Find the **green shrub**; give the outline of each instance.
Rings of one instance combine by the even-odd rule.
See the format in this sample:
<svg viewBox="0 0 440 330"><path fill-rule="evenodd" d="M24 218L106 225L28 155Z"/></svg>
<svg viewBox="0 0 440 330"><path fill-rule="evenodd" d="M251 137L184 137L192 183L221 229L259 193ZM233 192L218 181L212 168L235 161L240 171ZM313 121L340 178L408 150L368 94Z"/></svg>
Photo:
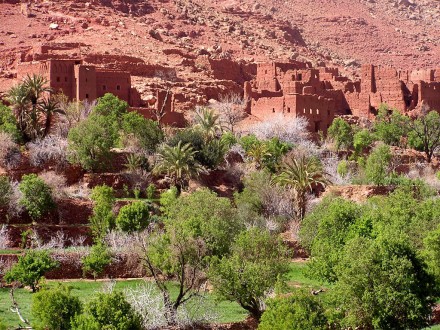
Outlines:
<svg viewBox="0 0 440 330"><path fill-rule="evenodd" d="M364 150L370 146L374 140L374 138L372 134L366 128L355 133L353 139L353 146L357 155L361 154Z"/></svg>
<svg viewBox="0 0 440 330"><path fill-rule="evenodd" d="M96 244L98 245L93 245L91 249L89 254L82 258L82 266L84 277L88 274L92 274L95 279L101 274L106 266L110 264L111 260L111 255L106 246L102 244Z"/></svg>
<svg viewBox="0 0 440 330"><path fill-rule="evenodd" d="M93 171L107 168L110 164L111 158L111 154L110 150L115 146L118 138L118 124L113 117L108 117L101 115L91 115L69 131L68 138L68 160L72 163L81 165L84 169Z"/></svg>
<svg viewBox="0 0 440 330"><path fill-rule="evenodd" d="M349 170L348 166L348 162L345 160L341 160L338 164L337 169L337 173L342 177L348 176L347 175Z"/></svg>
<svg viewBox="0 0 440 330"><path fill-rule="evenodd" d="M136 112L130 112L123 115L122 120L122 129L125 139L132 139L133 137L137 139L141 148L145 148L149 151L154 151L159 143L163 141L164 136L157 123L151 120L144 117Z"/></svg>
<svg viewBox="0 0 440 330"><path fill-rule="evenodd" d="M19 185L19 189L22 194L22 198L20 200L20 204L23 205L28 212L32 219L36 220L40 218L55 207L55 204L52 198L52 191L50 187L40 178L35 174L30 174L28 175L24 175L20 184Z"/></svg>
<svg viewBox="0 0 440 330"><path fill-rule="evenodd" d="M116 224L119 229L125 232L132 233L132 232L141 231L146 228L147 228L150 222L150 208L148 204L144 202L139 201L123 206L120 210L117 218L116 219Z"/></svg>
<svg viewBox="0 0 440 330"><path fill-rule="evenodd" d="M239 234L231 247L231 254L220 259L215 257L211 263L208 276L214 288L215 292L226 299L237 302L242 307L251 313L255 318L260 319L262 312L260 301L268 290L273 289L275 285L283 276L288 271L287 256L285 249L281 241L264 230L257 228L252 228Z"/></svg>
<svg viewBox="0 0 440 330"><path fill-rule="evenodd" d="M86 330L93 330L93 329L97 323L100 329L123 330L141 330L141 325L140 318L126 300L122 293L118 292L113 292L108 294L104 293L98 293L96 297L87 304L85 310L86 311L85 316L78 317L73 323L74 324L73 329L86 329L85 324L92 326Z"/></svg>
<svg viewBox="0 0 440 330"><path fill-rule="evenodd" d="M247 136L243 136L239 141L239 144L242 146L246 153L250 151L250 150L262 141L257 140L259 139L254 135L245 135Z"/></svg>
<svg viewBox="0 0 440 330"><path fill-rule="evenodd" d="M81 313L82 305L80 301L77 297L71 295L69 288L61 285L53 289L44 289L32 296L32 303L31 312L33 320L32 323L33 327L37 330L53 329L60 330L69 330L71 321L75 316Z"/></svg>
<svg viewBox="0 0 440 330"><path fill-rule="evenodd" d="M116 96L110 93L106 93L105 95L97 99L97 104L93 110L91 114L99 115L111 118L115 122L121 122L123 115L127 112L128 108L128 103L120 99Z"/></svg>
<svg viewBox="0 0 440 330"><path fill-rule="evenodd" d="M333 139L336 145L336 149L338 150L342 147L349 148L353 145L353 130L351 126L346 121L341 118L335 118L332 123L328 130L329 137Z"/></svg>
<svg viewBox="0 0 440 330"><path fill-rule="evenodd" d="M316 329L328 330L326 318L324 314L324 309L317 297L312 295L306 291L299 290L294 292L291 296L272 299L273 300L268 301L266 310L263 314L258 329L261 330L293 330Z"/></svg>
<svg viewBox="0 0 440 330"><path fill-rule="evenodd" d="M402 136L406 136L407 132L407 125L408 119L404 116L397 110L390 110L386 104L382 104L379 108L378 114L374 123L374 128L373 126L374 133L377 139L389 145L399 145Z"/></svg>
<svg viewBox="0 0 440 330"><path fill-rule="evenodd" d="M18 128L16 119L11 109L0 102L0 132L2 132L10 134L16 142L17 142L21 141L22 137L20 130Z"/></svg>
<svg viewBox="0 0 440 330"><path fill-rule="evenodd" d="M436 174L437 179L440 180L440 172L439 170Z"/></svg>
<svg viewBox="0 0 440 330"><path fill-rule="evenodd" d="M113 207L115 200L113 188L105 185L100 186L96 186L92 191L91 198L94 202L93 214L89 220L92 233L96 242L101 242L109 230L113 229L115 225L115 216L113 213Z"/></svg>
<svg viewBox="0 0 440 330"><path fill-rule="evenodd" d="M151 185L150 183L146 189L146 198L150 200L153 200L155 198L156 192L156 188L155 184L151 183Z"/></svg>
<svg viewBox="0 0 440 330"><path fill-rule="evenodd" d="M79 314L72 320L71 325L71 330L102 330L99 323L90 315L88 314ZM114 328L110 328L108 329L112 329Z"/></svg>
<svg viewBox="0 0 440 330"><path fill-rule="evenodd" d="M19 256L18 262L5 274L4 278L7 283L10 283L14 281L17 281L24 285L30 286L33 292L37 291L39 282L45 273L50 270L58 267L58 263L52 259L47 251L32 250L27 252L24 256Z"/></svg>
<svg viewBox="0 0 440 330"><path fill-rule="evenodd" d="M0 176L0 207L4 207L8 205L9 203L12 192L12 188L8 177L6 176Z"/></svg>
<svg viewBox="0 0 440 330"><path fill-rule="evenodd" d="M382 185L386 184L386 180L389 173L389 165L392 157L390 149L388 145L382 144L373 149L373 150L367 159L365 169L365 174L368 182L377 185Z"/></svg>

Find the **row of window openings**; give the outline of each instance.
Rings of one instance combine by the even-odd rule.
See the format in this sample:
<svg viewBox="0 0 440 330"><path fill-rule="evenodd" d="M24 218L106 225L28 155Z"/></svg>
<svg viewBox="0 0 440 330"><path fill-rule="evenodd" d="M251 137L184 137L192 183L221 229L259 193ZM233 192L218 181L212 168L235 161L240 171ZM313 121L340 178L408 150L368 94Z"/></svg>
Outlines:
<svg viewBox="0 0 440 330"><path fill-rule="evenodd" d="M107 88L106 85L103 85L102 88L104 91L108 89ZM116 88L117 90L121 90L121 89L120 85L117 85ZM60 82L61 80L61 78L59 77L56 78L57 82ZM68 78L66 76L64 79L65 82L68 82ZM88 82L87 78L85 81Z"/></svg>
<svg viewBox="0 0 440 330"><path fill-rule="evenodd" d="M318 109L316 109L316 114L318 115L320 114L320 110ZM313 114L313 109L309 109L309 114ZM287 113L290 113L291 111L290 107L287 108ZM304 107L303 111L304 115L306 113L306 109ZM272 112L275 113L275 108L272 108ZM328 111L328 115L330 116L330 111Z"/></svg>

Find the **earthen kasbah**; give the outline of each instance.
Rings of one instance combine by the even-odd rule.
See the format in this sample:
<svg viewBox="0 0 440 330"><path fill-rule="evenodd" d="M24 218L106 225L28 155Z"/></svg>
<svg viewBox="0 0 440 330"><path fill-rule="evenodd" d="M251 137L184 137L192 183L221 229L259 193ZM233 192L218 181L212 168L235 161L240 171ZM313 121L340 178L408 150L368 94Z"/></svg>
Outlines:
<svg viewBox="0 0 440 330"><path fill-rule="evenodd" d="M341 75L337 68L319 67L314 69L310 63L297 61L293 62L278 62L260 63L256 65L256 74L252 80L244 82L243 95L247 102L245 111L260 120L266 120L277 114L293 117L303 116L309 120L311 132L321 131L325 133L335 117L339 115L353 115L360 118L373 119L380 104L385 103L403 113L409 113L419 108L423 104L432 109L440 109L440 69L429 69L413 71L398 71L391 67L369 65L362 65L360 79L353 81ZM93 100L107 93L111 93L128 102L131 107L150 118L154 118L153 112L161 108L167 113L166 122L183 125L183 116L179 111L179 100L170 93L158 90L152 100L142 100L136 89L131 86L131 74L125 71L85 64L81 58L75 59L50 56L48 50L42 47L39 58L28 61L22 61L17 68L17 80L23 79L27 74L41 74L47 78L52 89L57 92L61 91L72 100Z"/></svg>

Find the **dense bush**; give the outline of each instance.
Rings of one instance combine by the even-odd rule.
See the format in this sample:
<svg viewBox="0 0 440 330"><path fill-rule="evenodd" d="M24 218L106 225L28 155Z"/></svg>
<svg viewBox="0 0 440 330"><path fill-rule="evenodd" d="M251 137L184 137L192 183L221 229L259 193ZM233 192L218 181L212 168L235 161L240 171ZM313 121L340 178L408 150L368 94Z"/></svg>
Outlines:
<svg viewBox="0 0 440 330"><path fill-rule="evenodd" d="M253 228L239 234L231 247L231 254L220 259L214 258L211 264L209 272L209 278L214 287L215 292L221 296L229 300L235 301L242 307L251 313L255 318L260 319L262 312L262 308L261 301L264 297L266 292L275 287L276 284L288 270L287 257L284 247L280 240L263 230L257 228Z"/></svg>
<svg viewBox="0 0 440 330"><path fill-rule="evenodd" d="M342 147L347 148L351 147L353 144L353 128L346 121L341 118L335 118L332 123L328 130L329 137L333 139L335 143L337 151Z"/></svg>
<svg viewBox="0 0 440 330"><path fill-rule="evenodd" d="M359 155L367 148L373 143L374 139L373 135L371 134L369 130L365 129L364 129L355 133L353 137L353 146L356 154Z"/></svg>
<svg viewBox="0 0 440 330"><path fill-rule="evenodd" d="M12 188L8 177L6 176L0 176L0 207L5 207L9 205L10 199L12 195Z"/></svg>
<svg viewBox="0 0 440 330"><path fill-rule="evenodd" d="M15 117L11 109L0 102L0 132L6 133L11 135L15 141L15 142L19 142L22 138L21 133L18 128L18 125Z"/></svg>
<svg viewBox="0 0 440 330"><path fill-rule="evenodd" d="M111 256L109 251L107 247L103 244L97 244L92 246L89 254L82 258L82 267L84 275L92 274L95 279L101 274L106 266L110 264L111 260Z"/></svg>
<svg viewBox="0 0 440 330"><path fill-rule="evenodd" d="M365 168L365 172L366 178L368 182L377 185L385 185L387 177L389 174L389 167L392 156L389 146L382 144L374 148L367 159Z"/></svg>
<svg viewBox="0 0 440 330"><path fill-rule="evenodd" d="M110 162L110 149L115 146L118 138L118 124L113 117L100 115L91 115L69 131L68 138L68 160L72 163L81 165L85 170L93 170L102 169L108 167Z"/></svg>
<svg viewBox="0 0 440 330"><path fill-rule="evenodd" d="M324 309L318 297L312 295L306 291L298 290L288 297L280 297L268 301L266 310L263 314L258 329L261 330L293 330L316 329L328 330L326 318L324 314Z"/></svg>
<svg viewBox="0 0 440 330"><path fill-rule="evenodd" d="M5 274L4 279L9 283L15 281L19 282L24 285L30 286L33 292L38 291L38 285L40 280L46 272L58 266L58 263L52 259L47 251L43 251L31 250L24 255L19 257L18 262Z"/></svg>
<svg viewBox="0 0 440 330"><path fill-rule="evenodd" d="M91 198L94 202L93 213L89 220L92 233L96 242L100 243L109 230L113 229L115 225L115 216L113 213L113 205L115 201L114 193L113 188L105 185L97 186L93 189L91 194Z"/></svg>
<svg viewBox="0 0 440 330"><path fill-rule="evenodd" d="M40 178L34 174L30 174L28 175L24 175L18 189L22 192L22 197L19 204L23 205L28 212L32 219L36 220L41 218L45 214L55 207L55 204L52 198L52 192L50 187Z"/></svg>
<svg viewBox="0 0 440 330"><path fill-rule="evenodd" d="M404 116L397 110L390 110L387 105L383 104L379 107L378 114L374 123L373 131L377 139L389 145L399 145L402 137L406 136L407 130L407 125L408 119Z"/></svg>
<svg viewBox="0 0 440 330"><path fill-rule="evenodd" d="M150 208L148 204L144 202L139 201L124 206L120 209L119 213L116 219L116 224L119 229L125 232L131 233L145 229L149 225L150 221Z"/></svg>
<svg viewBox="0 0 440 330"><path fill-rule="evenodd" d="M118 125L121 121L123 116L127 111L129 106L127 102L120 99L116 96L110 93L106 93L103 97L98 98L97 103L95 107L92 111L92 115L100 115L109 118L114 122L118 122Z"/></svg>
<svg viewBox="0 0 440 330"><path fill-rule="evenodd" d="M82 305L80 301L77 297L71 295L69 288L61 285L52 289L44 289L40 291L32 296L32 305L31 312L33 320L32 323L33 327L37 330L53 329L54 330L69 330L71 321L75 316L81 313Z"/></svg>
<svg viewBox="0 0 440 330"><path fill-rule="evenodd" d="M157 145L163 140L163 134L159 127L157 123L135 112L130 112L123 115L122 120L123 142L125 144L127 144L128 140L137 139L140 147L145 149L151 152L155 150Z"/></svg>
<svg viewBox="0 0 440 330"><path fill-rule="evenodd" d="M72 324L72 330L79 330L109 329L113 330L140 330L141 326L140 317L135 313L130 305L126 300L122 293L118 292L114 292L110 293L100 293L85 306L85 314L76 317Z"/></svg>

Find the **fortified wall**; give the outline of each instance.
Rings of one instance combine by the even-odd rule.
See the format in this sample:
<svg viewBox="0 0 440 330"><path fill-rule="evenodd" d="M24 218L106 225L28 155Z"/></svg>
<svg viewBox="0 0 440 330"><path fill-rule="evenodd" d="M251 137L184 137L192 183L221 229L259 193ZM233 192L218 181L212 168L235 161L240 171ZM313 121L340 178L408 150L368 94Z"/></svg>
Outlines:
<svg viewBox="0 0 440 330"><path fill-rule="evenodd" d="M293 62L285 63L273 62L258 64L255 79L244 83L244 96L248 101L246 111L262 120L270 118L274 113L281 113L288 117L306 117L310 123L310 130L316 132L320 130L325 133L336 115L350 114L365 118L374 118L380 104L385 103L402 113L406 113L415 109L423 103L431 108L440 111L440 70L397 71L395 68L364 65L361 70L361 79L357 81L351 81L347 77L341 76L337 68L313 68L310 63Z"/></svg>

